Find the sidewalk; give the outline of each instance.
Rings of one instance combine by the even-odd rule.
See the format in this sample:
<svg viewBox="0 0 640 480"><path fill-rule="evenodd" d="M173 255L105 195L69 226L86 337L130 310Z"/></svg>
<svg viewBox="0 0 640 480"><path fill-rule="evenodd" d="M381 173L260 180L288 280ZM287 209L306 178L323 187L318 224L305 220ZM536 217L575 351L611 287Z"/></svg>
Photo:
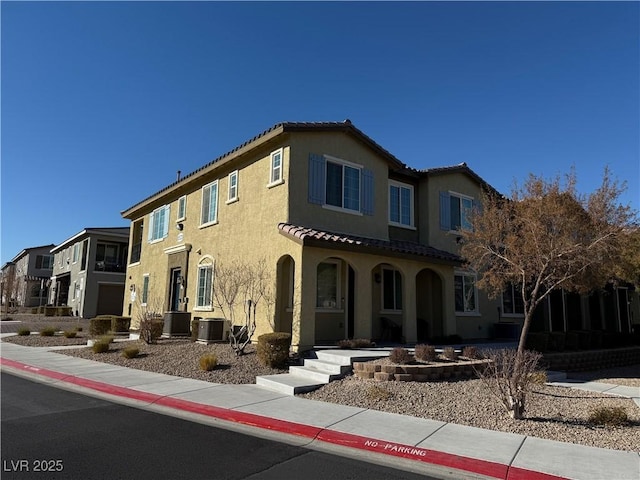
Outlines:
<svg viewBox="0 0 640 480"><path fill-rule="evenodd" d="M315 401L277 393L255 385L239 385L219 384L136 370L58 354L48 348L25 347L3 342L0 346L0 365L4 371L132 406L299 445L375 462L415 472L453 478L544 479L565 479L587 480L640 478L640 457L638 452L626 452L577 445L376 411ZM637 397L636 389L617 393ZM598 383L595 388L606 388Z"/></svg>

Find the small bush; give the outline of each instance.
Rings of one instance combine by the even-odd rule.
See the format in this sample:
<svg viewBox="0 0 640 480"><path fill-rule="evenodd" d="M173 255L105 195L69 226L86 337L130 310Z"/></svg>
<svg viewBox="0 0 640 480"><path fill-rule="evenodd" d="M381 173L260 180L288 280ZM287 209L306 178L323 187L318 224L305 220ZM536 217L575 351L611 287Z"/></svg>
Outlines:
<svg viewBox="0 0 640 480"><path fill-rule="evenodd" d="M130 328L131 319L130 317L116 316L111 316L111 326L110 328L112 332L128 332Z"/></svg>
<svg viewBox="0 0 640 480"><path fill-rule="evenodd" d="M44 327L46 328L42 328L39 333L41 335L39 336L47 337L54 336L56 329L53 327Z"/></svg>
<svg viewBox="0 0 640 480"><path fill-rule="evenodd" d="M376 401L384 401L388 400L393 397L392 392L378 385L372 385L367 388L366 394L369 399Z"/></svg>
<svg viewBox="0 0 640 480"><path fill-rule="evenodd" d="M212 353L202 355L199 359L199 365L201 370L206 371L212 371L217 365L217 356Z"/></svg>
<svg viewBox="0 0 640 480"><path fill-rule="evenodd" d="M106 316L102 317L97 317L90 320L90 324L89 331L91 336L97 336L106 334L111 328L111 316Z"/></svg>
<svg viewBox="0 0 640 480"><path fill-rule="evenodd" d="M103 342L109 344L113 343L115 337L112 335L104 335L99 338L100 343L101 342Z"/></svg>
<svg viewBox="0 0 640 480"><path fill-rule="evenodd" d="M530 383L538 385L543 385L547 383L548 379L546 371L540 370L541 371L536 371L532 373L529 375L530 379Z"/></svg>
<svg viewBox="0 0 640 480"><path fill-rule="evenodd" d="M274 332L265 334L259 336L256 352L259 360L261 364L274 368L284 367L288 361L291 342L291 334L284 332Z"/></svg>
<svg viewBox="0 0 640 480"><path fill-rule="evenodd" d="M65 338L75 338L77 334L77 332L75 331L64 331L63 334Z"/></svg>
<svg viewBox="0 0 640 480"><path fill-rule="evenodd" d="M17 333L20 336L29 336L31 332L30 331L28 328L23 327L18 330Z"/></svg>
<svg viewBox="0 0 640 480"><path fill-rule="evenodd" d="M337 346L342 349L368 348L375 347L375 343L368 339L345 339L337 342Z"/></svg>
<svg viewBox="0 0 640 480"><path fill-rule="evenodd" d="M92 351L95 353L104 353L108 351L109 351L109 343L101 341L96 341L92 347Z"/></svg>
<svg viewBox="0 0 640 480"><path fill-rule="evenodd" d="M620 426L626 424L628 421L628 417L625 409L621 407L599 407L590 414L589 422L596 425L607 426Z"/></svg>
<svg viewBox="0 0 640 480"><path fill-rule="evenodd" d="M467 346L463 348L462 352L462 356L463 356L470 359L474 359L478 358L478 352L476 347L474 346Z"/></svg>
<svg viewBox="0 0 640 480"><path fill-rule="evenodd" d="M426 361L431 362L436 360L436 351L434 346L425 344L420 344L415 346L415 358L422 361Z"/></svg>
<svg viewBox="0 0 640 480"><path fill-rule="evenodd" d="M145 343L149 344L153 344L157 343L157 339L160 338L163 332L164 322L163 318L155 318L151 316L146 316L140 320L140 337Z"/></svg>
<svg viewBox="0 0 640 480"><path fill-rule="evenodd" d="M412 361L413 358L407 349L400 347L395 347L390 353L389 357L392 363L399 364L406 364Z"/></svg>
<svg viewBox="0 0 640 480"><path fill-rule="evenodd" d="M443 355L444 355L446 359L454 361L458 359L458 355L457 353L453 347L445 347L443 351Z"/></svg>
<svg viewBox="0 0 640 480"><path fill-rule="evenodd" d="M128 359L131 359L137 357L139 353L139 349L136 347L128 347L122 350L122 356Z"/></svg>

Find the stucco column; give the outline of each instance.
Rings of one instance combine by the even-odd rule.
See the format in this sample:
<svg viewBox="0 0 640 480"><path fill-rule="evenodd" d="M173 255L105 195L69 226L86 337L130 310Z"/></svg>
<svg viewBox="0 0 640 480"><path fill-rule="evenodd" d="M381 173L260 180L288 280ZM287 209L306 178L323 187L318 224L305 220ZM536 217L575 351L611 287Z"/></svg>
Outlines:
<svg viewBox="0 0 640 480"><path fill-rule="evenodd" d="M371 339L373 335L372 328L373 317L372 304L372 283L370 271L359 267L356 279L355 288L356 293L355 298L355 313L354 338L358 338Z"/></svg>
<svg viewBox="0 0 640 480"><path fill-rule="evenodd" d="M301 264L300 286L300 308L296 310L296 314L293 319L292 332L292 344L295 350L300 351L313 347L315 339L315 307L317 282L316 273L316 263L303 257Z"/></svg>
<svg viewBox="0 0 640 480"><path fill-rule="evenodd" d="M457 333L457 321L455 313L455 298L454 275L443 276L443 298L444 302L443 309L443 335L449 335Z"/></svg>
<svg viewBox="0 0 640 480"><path fill-rule="evenodd" d="M415 272L412 270L408 270L406 274L404 291L403 322L403 334L406 342L408 343L417 341L417 332L416 285Z"/></svg>

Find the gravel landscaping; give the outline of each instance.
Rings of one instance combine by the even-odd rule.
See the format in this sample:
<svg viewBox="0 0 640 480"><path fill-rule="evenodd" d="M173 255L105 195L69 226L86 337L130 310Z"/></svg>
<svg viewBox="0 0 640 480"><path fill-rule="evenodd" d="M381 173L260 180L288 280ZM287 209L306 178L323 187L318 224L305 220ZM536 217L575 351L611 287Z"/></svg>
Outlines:
<svg viewBox="0 0 640 480"><path fill-rule="evenodd" d="M480 380L467 380L444 382L381 382L348 376L300 397L396 413L560 441L605 448L640 452L640 408L632 400L572 389L539 385L528 399L526 419L518 421L510 419L501 406L484 388ZM144 370L220 383L255 383L255 376L285 372L261 366L258 362L253 345L247 348L248 355L236 357L228 344L201 345L182 339L161 339L157 345L148 345L137 341L115 342L108 353L96 354L89 348L82 348L58 351L64 354ZM640 387L640 365L571 375L576 378ZM622 427L598 427L589 423L588 418L592 411L600 406L624 408L629 418L628 424ZM31 346L71 345L73 341L86 342L86 338L66 339L59 334L54 337L41 337L37 335L26 337L8 337L4 341ZM219 367L209 373L198 369L198 359L205 353L216 353ZM122 358L121 349L132 345L138 346L141 356L131 359Z"/></svg>

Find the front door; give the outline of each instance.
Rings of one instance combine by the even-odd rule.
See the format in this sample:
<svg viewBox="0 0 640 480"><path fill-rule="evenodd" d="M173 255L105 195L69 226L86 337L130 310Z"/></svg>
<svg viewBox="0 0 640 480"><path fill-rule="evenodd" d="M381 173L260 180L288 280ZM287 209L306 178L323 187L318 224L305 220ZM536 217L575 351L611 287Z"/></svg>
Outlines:
<svg viewBox="0 0 640 480"><path fill-rule="evenodd" d="M170 292L170 311L179 311L180 309L181 290L182 282L181 268L173 268L171 271L170 283L171 287Z"/></svg>

